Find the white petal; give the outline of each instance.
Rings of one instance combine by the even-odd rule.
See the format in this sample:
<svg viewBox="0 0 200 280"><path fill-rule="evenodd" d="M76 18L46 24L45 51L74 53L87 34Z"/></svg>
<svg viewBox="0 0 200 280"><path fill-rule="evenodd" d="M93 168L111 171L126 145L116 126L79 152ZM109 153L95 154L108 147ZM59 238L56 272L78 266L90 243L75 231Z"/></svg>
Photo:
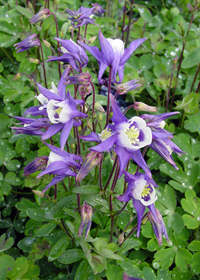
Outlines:
<svg viewBox="0 0 200 280"><path fill-rule="evenodd" d="M56 161L62 161L63 159L63 157L58 155L55 153L51 151L49 155L49 159L47 165L48 168L48 165Z"/></svg>
<svg viewBox="0 0 200 280"><path fill-rule="evenodd" d="M62 47L60 47L62 52L65 54L65 53L69 53L68 50L61 46Z"/></svg>
<svg viewBox="0 0 200 280"><path fill-rule="evenodd" d="M55 110L57 105L59 102L60 101L50 100L47 105L47 111L49 119L52 123L59 123L59 121L54 117L57 113Z"/></svg>
<svg viewBox="0 0 200 280"><path fill-rule="evenodd" d="M124 42L122 40L118 39L112 40L114 39L107 38L108 41L111 45L115 53L115 54L119 54L120 56L121 57L124 53Z"/></svg>
<svg viewBox="0 0 200 280"><path fill-rule="evenodd" d="M128 124L129 122L130 124L134 122L136 122L138 124L138 128L141 129L145 128L146 127L146 123L142 118L135 116L136 117L132 117L132 118L128 120Z"/></svg>
<svg viewBox="0 0 200 280"><path fill-rule="evenodd" d="M67 104L65 104L65 105L61 111L59 115L59 116L58 120L62 123L66 123L67 122L71 119L70 114L71 109L69 105Z"/></svg>
<svg viewBox="0 0 200 280"><path fill-rule="evenodd" d="M133 190L132 192L133 196L136 200L140 200L141 195L144 188L147 182L142 175L138 180L136 180L134 185L135 185Z"/></svg>
<svg viewBox="0 0 200 280"><path fill-rule="evenodd" d="M51 84L52 89L50 91L58 95L58 90L53 81Z"/></svg>

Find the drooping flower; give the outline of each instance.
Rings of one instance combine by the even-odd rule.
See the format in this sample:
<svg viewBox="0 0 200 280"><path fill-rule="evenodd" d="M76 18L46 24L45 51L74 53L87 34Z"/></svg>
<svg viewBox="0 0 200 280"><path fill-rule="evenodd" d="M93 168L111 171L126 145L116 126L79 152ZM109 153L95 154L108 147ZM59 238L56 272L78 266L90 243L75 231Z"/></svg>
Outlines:
<svg viewBox="0 0 200 280"><path fill-rule="evenodd" d="M20 42L21 43L14 44L14 46L17 51L17 53L25 51L33 47L41 45L40 44L40 43L39 39L38 39L36 34L35 34L28 36L28 37Z"/></svg>
<svg viewBox="0 0 200 280"><path fill-rule="evenodd" d="M92 221L92 207L88 205L86 201L85 200L84 205L81 206L81 222L80 227L78 233L78 237L81 237L83 231L86 224L87 224L86 232L85 237L86 238L87 238L91 227Z"/></svg>
<svg viewBox="0 0 200 280"><path fill-rule="evenodd" d="M80 71L80 66L82 67L86 67L88 62L88 57L83 48L78 45L71 40L66 40L57 38L53 38L56 40L62 45L61 50L63 54L64 55L58 56L49 56L49 58L47 61L47 62L56 61L60 61L65 63L69 63L76 71Z"/></svg>
<svg viewBox="0 0 200 280"><path fill-rule="evenodd" d="M99 164L102 158L102 157L101 153L95 152L90 152L87 156L85 161L83 163L76 177L76 180L79 181L83 179L93 168Z"/></svg>
<svg viewBox="0 0 200 280"><path fill-rule="evenodd" d="M34 24L39 22L45 19L50 16L50 12L49 9L45 8L47 9L43 9L41 10L36 14L29 20L31 24Z"/></svg>
<svg viewBox="0 0 200 280"><path fill-rule="evenodd" d="M141 115L141 118L145 120L147 124L147 126L151 129L152 133L152 142L149 146L154 150L177 170L179 169L171 156L172 152L174 152L180 156L181 156L181 153L184 153L177 145L170 140L171 139L173 138L173 134L164 129L165 123L165 119L169 117L179 113L180 112L172 112L170 113L166 113L158 115L149 115L147 114Z"/></svg>
<svg viewBox="0 0 200 280"><path fill-rule="evenodd" d="M77 109L77 105L82 105L85 103L81 100L77 100L73 99L68 90L66 97L65 87L64 83L69 72L69 67L63 73L57 88L53 89L53 92L45 88L38 84L37 85L39 90L42 95L38 97L41 102L43 106L33 107L28 109L24 114L40 115L42 114L47 115L52 124L49 127L46 132L44 132L42 136L42 140L45 140L51 137L57 133L62 130L60 138L60 145L62 150L63 150L68 137L72 127L81 125L81 120L78 118L85 118L87 115L81 112Z"/></svg>
<svg viewBox="0 0 200 280"><path fill-rule="evenodd" d="M150 106L142 102L135 102L133 106L134 110L141 111L156 112L157 112L157 107Z"/></svg>
<svg viewBox="0 0 200 280"><path fill-rule="evenodd" d="M24 170L24 175L26 176L31 174L37 171L41 171L46 169L48 158L47 156L43 156L38 158L37 158L32 162L25 167Z"/></svg>
<svg viewBox="0 0 200 280"><path fill-rule="evenodd" d="M124 73L124 67L126 62L130 57L133 52L139 47L139 45L143 43L147 38L143 38L133 41L127 49L124 49L124 45L123 41L119 39L115 39L115 40L108 38L107 40L102 33L100 29L99 32L99 40L101 48L101 52L96 46L89 46L84 43L80 41L77 42L82 46L94 56L97 60L99 64L99 72L98 77L99 83L103 83L102 77L104 72L108 66L112 67L112 82L116 82L116 76L118 72L119 78L119 82L120 84L123 79Z"/></svg>
<svg viewBox="0 0 200 280"><path fill-rule="evenodd" d="M77 28L87 24L92 24L96 25L93 19L92 20L92 15L101 16L105 11L100 5L96 3L97 4L92 4L93 7L91 8L80 7L77 11L68 9L66 10L69 15L68 18L69 19L71 20L71 24L72 24L74 28Z"/></svg>
<svg viewBox="0 0 200 280"><path fill-rule="evenodd" d="M128 186L126 192L121 196L117 196L117 199L121 201L126 202L132 199L132 202L135 209L137 213L138 224L137 225L137 237L139 237L142 220L146 205L148 207L155 219L159 222L155 209L154 203L157 199L157 196L154 187L158 187L154 180L149 178L146 174L137 172L133 175L125 171L124 172L126 181L128 182Z"/></svg>
<svg viewBox="0 0 200 280"><path fill-rule="evenodd" d="M130 81L126 83L120 84L117 86L117 94L122 95L130 91L135 89L140 86L142 86L137 82L139 81L135 79L135 80Z"/></svg>
<svg viewBox="0 0 200 280"><path fill-rule="evenodd" d="M167 232L162 216L158 210L156 208L155 210L157 215L158 221L155 219L154 214L153 216L151 212L148 212L147 216L152 226L158 242L159 246L163 245L162 244L162 234L164 234L166 239L167 239L168 242L169 240Z"/></svg>
<svg viewBox="0 0 200 280"><path fill-rule="evenodd" d="M90 148L90 150L100 152L108 151L113 148L119 157L120 167L119 178L122 174L123 170L125 170L127 164L130 158L132 158L148 175L151 179L151 173L143 157L142 157L140 149L146 146L151 144L152 138L151 128L147 127L145 121L139 117L134 117L129 120L122 114L113 96L111 94L110 97L112 106L113 114L112 120L114 124L108 125L106 129L104 129L100 135L95 134L94 132L87 136L81 136L82 139L92 141L100 141L101 143L94 147Z"/></svg>
<svg viewBox="0 0 200 280"><path fill-rule="evenodd" d="M32 118L16 117L17 116L13 117L21 122L16 124L19 125L24 125L20 127L11 127L11 129L15 130L15 134L21 134L34 135L38 135L42 136L49 127L50 126L50 122L48 118L40 118L34 119Z"/></svg>
<svg viewBox="0 0 200 280"><path fill-rule="evenodd" d="M47 174L53 174L57 176L52 179L52 180L45 188L42 192L43 195L51 186L52 186L61 181L66 177L68 176L72 176L76 177L77 173L76 174L75 170L78 171L81 167L80 163L82 162L82 158L81 157L67 152L62 150L59 148L49 144L45 143L51 150L50 154L49 155L46 169L41 172L37 177L38 178Z"/></svg>

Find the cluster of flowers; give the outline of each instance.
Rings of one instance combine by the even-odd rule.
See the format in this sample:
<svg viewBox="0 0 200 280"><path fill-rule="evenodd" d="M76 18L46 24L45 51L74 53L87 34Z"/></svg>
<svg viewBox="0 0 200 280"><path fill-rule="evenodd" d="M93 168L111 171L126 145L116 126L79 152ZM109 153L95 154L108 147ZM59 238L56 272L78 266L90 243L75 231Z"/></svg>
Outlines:
<svg viewBox="0 0 200 280"><path fill-rule="evenodd" d="M60 61L68 64L61 77L57 88L52 82L50 90L37 83L40 94L36 97L41 104L36 107L32 107L26 110L24 115L31 114L35 118L15 117L19 122L20 127L12 127L16 133L20 133L40 136L42 140L51 139L51 145L44 142L51 150L49 157L41 157L36 159L25 168L24 174L28 175L38 170L42 171L37 178L47 174L55 175L51 182L46 186L42 193L43 194L52 186L61 181L68 176L74 176L79 182L95 166L99 164L103 157L104 152L115 154L119 163L118 179L123 175L128 184L125 194L116 197L119 201L126 202L131 200L136 211L138 220L137 235L139 237L142 220L146 206L150 210L147 215L154 229L159 245L162 245L162 233L169 240L162 217L154 204L157 199L155 188L157 186L140 150L145 147L150 147L174 167L178 169L171 155L173 151L179 155L184 152L171 141L173 134L164 129L165 119L178 113L178 112L165 113L160 115L145 114L127 119L120 110L112 94L108 91L108 99L111 103L112 111L112 123L110 119L101 133L95 133L95 124L91 133L87 135L78 135L77 127L83 125L82 119L86 118L84 98L91 90L92 85L91 76L87 73L82 73L82 68L88 64L88 57L84 49L91 53L96 59L99 65L98 82L104 84L103 74L108 66L110 70L109 83L119 83L116 94L123 94L139 86L136 80L121 85L123 78L125 64L132 54L147 38L143 38L133 41L128 48L124 50L124 43L119 39L106 39L100 29L99 34L100 50L95 46L90 46L79 40L78 44L70 40L55 38L61 45L62 56L50 57L48 61ZM67 11L75 28L79 28L84 25L90 23L94 24L91 14L101 16L104 11L98 4L94 4L92 9L82 7L77 11ZM78 143L80 138L84 141L93 141L99 144L90 148L91 151L84 162L80 153L72 154L64 150L72 127ZM81 207L82 221L78 236L80 236L86 223L87 227L86 235L87 237L91 224L92 208L86 204ZM40 44L33 34L15 46L19 51L23 51ZM131 158L145 173L138 172L131 174L124 170ZM51 14L48 9L44 9L31 19L32 24L41 21ZM54 146L51 137L61 131L59 148ZM65 88L70 84L75 84L74 99ZM135 103L135 109L146 109L151 108L141 103ZM108 101L107 116L111 112ZM74 70L81 73L74 76ZM95 105L94 101L92 107L94 113ZM118 73L119 81L115 80ZM76 91L80 93L79 98Z"/></svg>

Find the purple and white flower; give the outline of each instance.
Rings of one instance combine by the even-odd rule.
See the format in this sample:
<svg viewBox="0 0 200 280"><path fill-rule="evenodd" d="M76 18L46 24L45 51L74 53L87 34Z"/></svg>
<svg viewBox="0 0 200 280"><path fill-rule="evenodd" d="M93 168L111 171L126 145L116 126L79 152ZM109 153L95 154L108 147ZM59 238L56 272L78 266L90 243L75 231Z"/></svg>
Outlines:
<svg viewBox="0 0 200 280"><path fill-rule="evenodd" d="M121 196L117 196L117 199L121 201L126 202L132 199L132 202L135 209L136 209L138 221L137 232L137 237L139 237L142 220L146 205L148 207L155 219L159 222L155 209L154 203L157 199L157 197L154 186L158 187L156 183L145 174L137 172L133 175L125 171L124 172L126 181L128 182L128 187L125 193Z"/></svg>
<svg viewBox="0 0 200 280"><path fill-rule="evenodd" d="M21 43L14 44L14 46L17 51L17 53L25 51L33 47L41 45L40 44L40 42L36 34L35 34L28 36L28 37L20 42Z"/></svg>
<svg viewBox="0 0 200 280"><path fill-rule="evenodd" d="M116 76L118 72L119 78L119 82L120 84L123 79L124 73L124 67L126 62L130 57L133 52L139 47L139 45L143 43L147 38L143 38L133 41L127 49L124 49L124 45L123 41L119 39L115 39L115 40L108 38L107 40L102 33L100 29L99 32L99 40L101 48L101 52L96 46L89 46L84 43L80 41L77 42L82 46L94 56L97 60L99 64L99 72L98 77L99 83L103 83L102 77L104 72L108 66L113 68L112 69L112 82L116 82Z"/></svg>

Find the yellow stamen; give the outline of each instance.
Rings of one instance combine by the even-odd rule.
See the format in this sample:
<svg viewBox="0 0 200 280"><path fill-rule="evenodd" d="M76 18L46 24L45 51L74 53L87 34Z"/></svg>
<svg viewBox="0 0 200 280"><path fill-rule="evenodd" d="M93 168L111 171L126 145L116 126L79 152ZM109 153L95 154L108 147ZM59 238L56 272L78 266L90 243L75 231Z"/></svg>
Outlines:
<svg viewBox="0 0 200 280"><path fill-rule="evenodd" d="M99 133L99 136L101 140L102 141L106 140L108 138L112 135L111 131L109 130L104 129L101 133L100 135Z"/></svg>
<svg viewBox="0 0 200 280"><path fill-rule="evenodd" d="M141 197L145 197L149 195L151 191L150 187L149 189L149 184L145 186L141 194Z"/></svg>
<svg viewBox="0 0 200 280"><path fill-rule="evenodd" d="M135 143L139 142L139 138L138 140L139 134L139 130L133 126L129 129L128 127L125 131L125 132L131 144L137 144Z"/></svg>
<svg viewBox="0 0 200 280"><path fill-rule="evenodd" d="M63 108L61 107L59 107L59 108L55 110L58 114L59 116L60 114L60 113Z"/></svg>

